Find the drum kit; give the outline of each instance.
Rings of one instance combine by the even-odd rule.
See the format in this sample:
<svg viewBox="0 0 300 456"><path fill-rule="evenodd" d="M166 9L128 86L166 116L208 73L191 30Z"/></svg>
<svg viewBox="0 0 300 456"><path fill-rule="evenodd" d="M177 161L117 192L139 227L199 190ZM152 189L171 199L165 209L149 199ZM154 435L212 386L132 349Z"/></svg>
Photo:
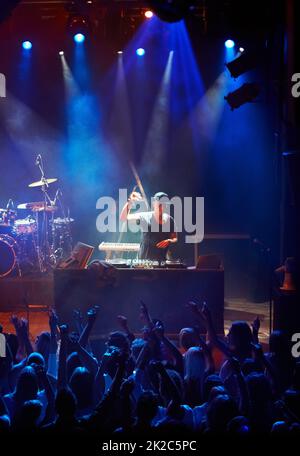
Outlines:
<svg viewBox="0 0 300 456"><path fill-rule="evenodd" d="M57 181L57 178L46 179L44 175L44 170L42 161L42 157L38 155L36 163L41 172L41 179L28 185L29 188L39 188L42 192L43 198L39 201L19 204L16 211L12 199L9 200L5 209L0 209L0 278L13 274L21 276L37 273L46 273L50 271L64 259L69 256L72 248L71 224L75 221L66 213L62 199L62 192L58 189L53 200L51 198L49 194L49 186ZM20 212L29 213L26 217L18 218ZM62 217L55 217L60 210Z"/></svg>

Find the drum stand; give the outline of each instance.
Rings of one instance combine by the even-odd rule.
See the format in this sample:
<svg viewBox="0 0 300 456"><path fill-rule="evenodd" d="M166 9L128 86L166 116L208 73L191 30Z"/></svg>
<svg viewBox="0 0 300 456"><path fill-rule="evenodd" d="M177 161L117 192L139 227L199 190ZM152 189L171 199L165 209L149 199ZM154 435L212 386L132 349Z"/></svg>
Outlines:
<svg viewBox="0 0 300 456"><path fill-rule="evenodd" d="M72 237L71 227L70 216L70 212L68 208L67 212L67 216L66 213L65 207L61 198L63 192L59 191L54 201L55 205L58 200L60 208L64 220L68 222L66 224L67 236L66 234L68 244L67 249L63 247L64 245L65 240L60 232L60 235L59 248L62 252L64 257L65 256L70 256L72 251L73 246ZM53 252L55 252L55 247L53 242ZM53 224L53 230L55 233L55 229ZM54 241L54 236L53 239Z"/></svg>
<svg viewBox="0 0 300 456"><path fill-rule="evenodd" d="M50 269L52 265L51 262L51 258L53 258L53 253L49 241L49 233L47 207L52 207L55 205L55 201L52 201L48 193L47 189L49 185L45 177L43 163L41 158L38 164L41 174L41 180L43 183L41 189L43 193L44 207L42 217L41 231L40 229L39 216L39 211L36 212L37 234L37 253L40 272L43 273ZM53 212L52 214L52 222L53 220Z"/></svg>

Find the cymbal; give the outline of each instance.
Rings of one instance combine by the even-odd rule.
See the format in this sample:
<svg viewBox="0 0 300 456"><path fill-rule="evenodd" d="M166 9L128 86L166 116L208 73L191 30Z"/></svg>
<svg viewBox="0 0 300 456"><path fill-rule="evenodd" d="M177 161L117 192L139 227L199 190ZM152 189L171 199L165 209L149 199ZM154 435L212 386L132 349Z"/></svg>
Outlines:
<svg viewBox="0 0 300 456"><path fill-rule="evenodd" d="M43 207L45 204L45 202L41 201L43 202L32 202L19 204L17 207L17 209L21 209L30 210L35 207Z"/></svg>
<svg viewBox="0 0 300 456"><path fill-rule="evenodd" d="M40 187L45 185L47 184L51 184L57 181L59 179L55 178L51 178L47 179L43 179L32 183L27 186L31 188L37 187Z"/></svg>
<svg viewBox="0 0 300 456"><path fill-rule="evenodd" d="M53 212L57 210L57 206L52 206L45 204L45 202L41 201L43 202L35 202L23 203L18 205L17 208L23 210L29 210L35 212L45 211L48 212Z"/></svg>

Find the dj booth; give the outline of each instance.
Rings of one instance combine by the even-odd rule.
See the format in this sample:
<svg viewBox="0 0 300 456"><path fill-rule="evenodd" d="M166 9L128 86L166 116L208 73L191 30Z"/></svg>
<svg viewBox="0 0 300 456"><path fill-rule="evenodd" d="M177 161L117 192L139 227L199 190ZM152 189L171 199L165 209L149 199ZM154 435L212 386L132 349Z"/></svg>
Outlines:
<svg viewBox="0 0 300 456"><path fill-rule="evenodd" d="M141 300L148 306L151 316L162 320L165 324L166 333L171 334L178 333L182 327L196 325L194 317L186 307L186 303L191 299L201 304L204 300L210 309L216 330L219 334L223 334L224 328L224 270L159 269L142 269L137 268L119 269L115 268L113 280L103 279L98 271L90 269L76 270L60 269L54 270L54 297L55 307L61 322L67 323L74 329L72 316L73 310L78 309L85 313L88 308L95 305L100 307L99 314L94 329L94 335L103 336L114 330L118 329L117 316L121 314L127 316L129 325L133 332L140 333L143 325L140 319L140 304ZM203 326L200 330L204 332Z"/></svg>

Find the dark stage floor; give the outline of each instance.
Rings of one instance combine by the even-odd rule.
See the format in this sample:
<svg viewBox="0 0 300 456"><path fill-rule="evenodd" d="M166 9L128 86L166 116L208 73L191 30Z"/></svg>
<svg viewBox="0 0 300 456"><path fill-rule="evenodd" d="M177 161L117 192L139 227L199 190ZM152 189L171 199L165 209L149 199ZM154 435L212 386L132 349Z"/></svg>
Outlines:
<svg viewBox="0 0 300 456"><path fill-rule="evenodd" d="M0 320L5 332L13 331L13 327L10 321L10 316L14 314L28 318L30 323L30 333L32 340L42 331L48 329L48 309L54 305L53 288L53 279L51 275L43 278L3 279L0 282ZM269 308L268 303L255 303L243 298L230 298L226 297L225 300L224 325L226 334L232 322L238 320L244 320L251 324L258 315L261 321L260 339L263 344L267 344L269 335ZM14 290L14 298L7 299L7 287L12 287ZM176 334L170 334L171 338L176 338ZM21 296L27 296L26 300ZM2 299L5 294L6 299Z"/></svg>

